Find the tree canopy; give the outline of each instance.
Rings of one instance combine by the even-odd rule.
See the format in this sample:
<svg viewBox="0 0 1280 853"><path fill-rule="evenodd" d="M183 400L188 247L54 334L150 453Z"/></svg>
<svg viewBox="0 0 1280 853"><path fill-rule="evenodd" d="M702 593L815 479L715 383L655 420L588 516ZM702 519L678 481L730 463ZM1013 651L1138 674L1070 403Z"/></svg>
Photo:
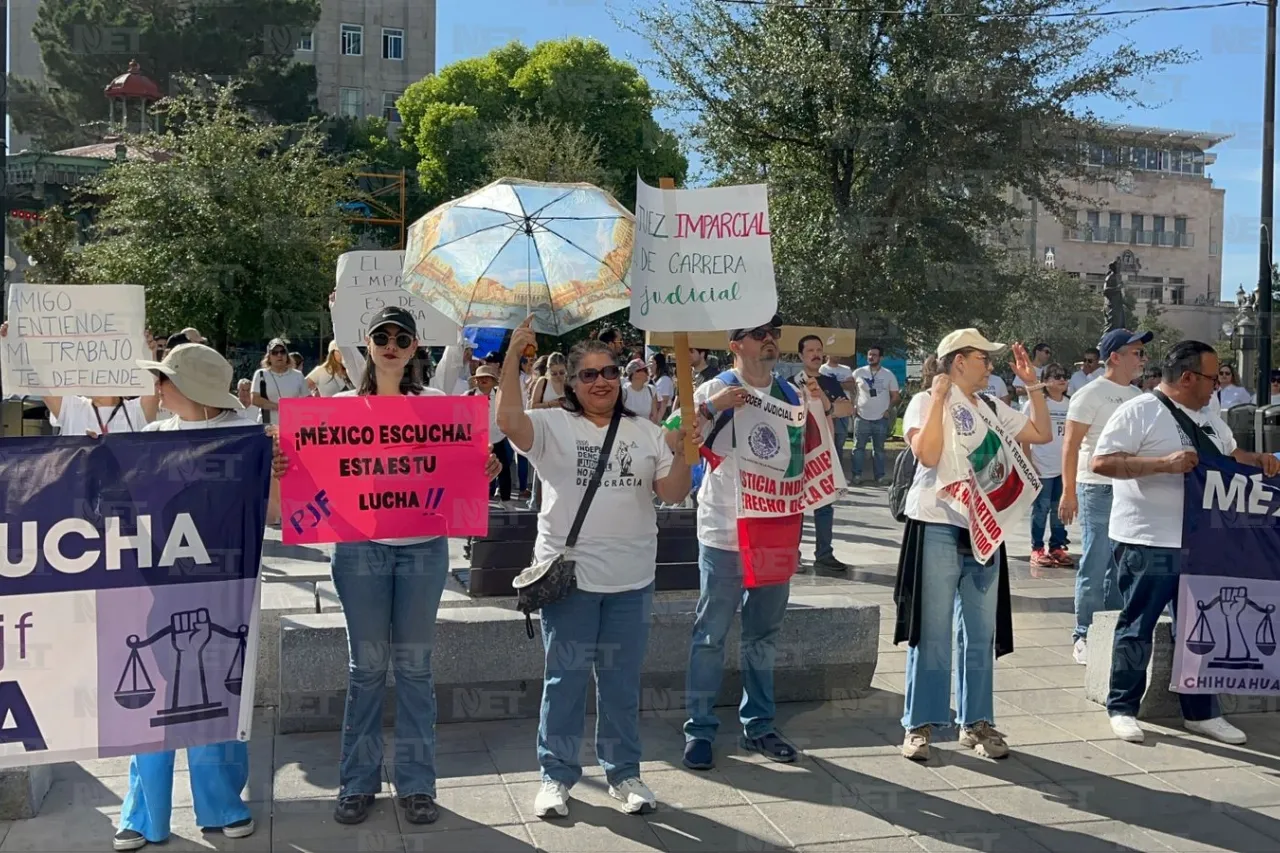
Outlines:
<svg viewBox="0 0 1280 853"><path fill-rule="evenodd" d="M403 121L402 140L420 154L419 175L424 191L439 204L482 186L491 177L490 155L504 137L493 135L504 128L509 133L511 116L524 114L535 128L540 121L575 130L599 146L600 160L607 181L617 189L619 201L630 207L634 200L634 178L637 172L652 184L665 175L683 182L688 166L673 135L659 126L653 116L654 96L647 82L631 64L614 59L602 43L579 38L541 42L530 49L514 41L483 56L458 61L408 88L397 104Z"/></svg>

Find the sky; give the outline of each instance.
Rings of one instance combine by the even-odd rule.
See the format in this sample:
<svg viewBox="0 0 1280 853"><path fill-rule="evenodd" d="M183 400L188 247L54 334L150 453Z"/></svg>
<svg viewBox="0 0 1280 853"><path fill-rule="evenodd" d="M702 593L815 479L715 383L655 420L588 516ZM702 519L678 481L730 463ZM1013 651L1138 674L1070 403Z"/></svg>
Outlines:
<svg viewBox="0 0 1280 853"><path fill-rule="evenodd" d="M1109 102L1089 104L1102 118L1126 123L1214 133L1233 137L1215 148L1219 161L1208 170L1216 186L1225 189L1223 294L1233 299L1238 285L1253 291L1258 277L1258 229L1261 186L1263 91L1266 10L1257 6L1141 14L1120 36L1147 52L1178 47L1196 54L1193 60L1137 85L1151 109L1126 111ZM528 44L572 35L595 38L606 44L615 56L639 62L653 56L645 41L618 26L613 15L624 14L631 0L437 0L437 69L465 57L480 55L515 38ZM1161 0L1123 0L1101 6L1105 9L1139 10L1161 5ZM1169 0L1169 5L1194 4L1205 0ZM655 87L665 83L648 76Z"/></svg>

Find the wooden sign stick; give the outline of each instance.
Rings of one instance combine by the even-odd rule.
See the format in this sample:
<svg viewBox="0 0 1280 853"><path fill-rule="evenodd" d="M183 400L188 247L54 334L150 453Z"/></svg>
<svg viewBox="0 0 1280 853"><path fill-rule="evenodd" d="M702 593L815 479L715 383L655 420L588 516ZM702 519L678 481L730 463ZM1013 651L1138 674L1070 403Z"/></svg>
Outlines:
<svg viewBox="0 0 1280 853"><path fill-rule="evenodd" d="M675 332L673 336L673 346L675 351L677 395L680 401L681 423L688 430L685 445L685 462L691 466L698 462L700 453L692 438L697 423L693 399L694 391L689 350L689 337L687 332ZM676 189L674 180L668 177L659 178L659 189Z"/></svg>

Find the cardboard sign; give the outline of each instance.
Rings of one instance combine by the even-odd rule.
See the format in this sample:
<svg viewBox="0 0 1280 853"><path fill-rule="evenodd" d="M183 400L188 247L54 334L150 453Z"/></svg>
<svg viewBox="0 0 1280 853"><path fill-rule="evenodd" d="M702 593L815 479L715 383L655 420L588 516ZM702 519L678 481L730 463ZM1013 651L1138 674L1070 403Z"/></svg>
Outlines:
<svg viewBox="0 0 1280 853"><path fill-rule="evenodd" d="M418 296L401 288L401 279L405 251L390 250L386 251L358 251L345 253L339 257L336 270L336 287L331 307L335 337L340 347L364 346L367 335L369 319L385 306L405 307L415 317L420 344L424 346L444 346L456 344L459 334L459 326Z"/></svg>
<svg viewBox="0 0 1280 853"><path fill-rule="evenodd" d="M652 188L637 178L636 231L630 276L631 296L630 324L645 330L673 332L711 331L753 326L766 321L777 311L777 299L769 227L767 186L763 184L686 190Z"/></svg>
<svg viewBox="0 0 1280 853"><path fill-rule="evenodd" d="M779 349L784 353L793 354L797 352L799 340L807 335L815 335L823 340L825 354L849 359L857 354L857 330L819 327L783 326ZM689 347L722 351L727 350L729 341L727 331L719 332L696 332L689 335ZM662 349L674 348L674 334L661 332L649 332L646 336L646 346Z"/></svg>
<svg viewBox="0 0 1280 853"><path fill-rule="evenodd" d="M13 282L10 286L8 309L8 332L0 347L0 378L6 394L30 396L147 396L154 392L153 374L137 366L137 360L153 358L145 339L145 289L138 285L45 285Z"/></svg>
<svg viewBox="0 0 1280 853"><path fill-rule="evenodd" d="M430 536L485 536L488 531L489 482L484 470L490 455L488 401L480 397L429 396L298 398L280 401L280 447L291 463L281 482L282 539L285 544L348 542Z"/></svg>

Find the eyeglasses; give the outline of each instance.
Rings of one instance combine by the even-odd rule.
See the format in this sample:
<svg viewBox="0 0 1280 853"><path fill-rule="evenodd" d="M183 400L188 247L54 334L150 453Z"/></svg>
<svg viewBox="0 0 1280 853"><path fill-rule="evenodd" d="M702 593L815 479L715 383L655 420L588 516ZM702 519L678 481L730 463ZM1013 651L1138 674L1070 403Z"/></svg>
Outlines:
<svg viewBox="0 0 1280 853"><path fill-rule="evenodd" d="M577 374L578 381L584 384L591 384L601 377L609 381L614 381L619 379L621 372L619 368L615 365L610 365L600 369L589 368L580 370Z"/></svg>
<svg viewBox="0 0 1280 853"><path fill-rule="evenodd" d="M282 348L278 349L274 349L270 351L270 355L275 356L282 356L287 354L286 350Z"/></svg>
<svg viewBox="0 0 1280 853"><path fill-rule="evenodd" d="M411 347L414 341L414 336L406 332L400 332L394 336L394 340L396 347L403 350ZM386 347L393 337L387 332L375 332L370 336L373 343L376 347Z"/></svg>
<svg viewBox="0 0 1280 853"><path fill-rule="evenodd" d="M1061 381L1065 381L1068 377L1064 374L1054 374L1045 376L1046 380L1055 381L1053 380Z"/></svg>
<svg viewBox="0 0 1280 853"><path fill-rule="evenodd" d="M1232 374L1231 370L1227 369L1223 369L1218 372L1218 376L1231 376Z"/></svg>
<svg viewBox="0 0 1280 853"><path fill-rule="evenodd" d="M772 338L775 342L780 338L781 330L776 327L758 327L738 337L739 340L748 337L758 342L763 342L768 338Z"/></svg>

